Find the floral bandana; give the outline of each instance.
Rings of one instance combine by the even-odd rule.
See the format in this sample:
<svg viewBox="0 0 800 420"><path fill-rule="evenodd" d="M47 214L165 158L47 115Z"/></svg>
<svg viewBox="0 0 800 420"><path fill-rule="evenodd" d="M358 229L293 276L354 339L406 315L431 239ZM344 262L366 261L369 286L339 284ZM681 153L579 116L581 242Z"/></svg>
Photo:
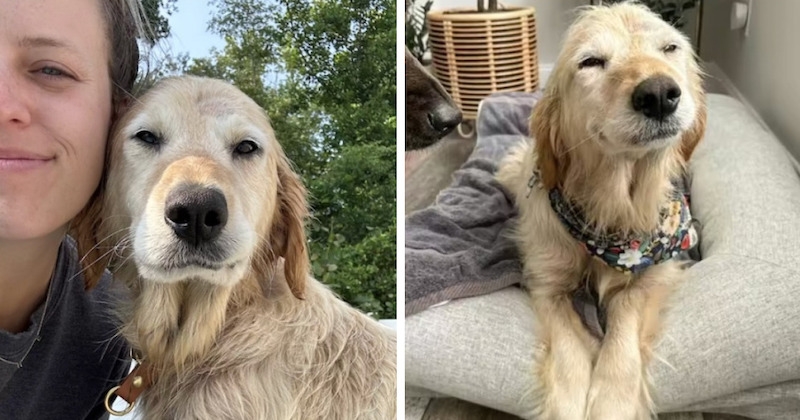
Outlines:
<svg viewBox="0 0 800 420"><path fill-rule="evenodd" d="M689 196L683 179L672 180L674 188L669 201L663 205L660 211L661 222L658 228L648 234L634 234L627 237L616 233L595 234L596 230L586 220L581 210L566 199L557 187L552 189L548 193L551 206L564 226L575 239L579 241L588 254L603 261L609 266L621 272L637 274L649 267L676 257L692 248L698 243L697 233L693 226L689 205ZM535 185L543 189L538 172L536 170L528 182L529 193Z"/></svg>

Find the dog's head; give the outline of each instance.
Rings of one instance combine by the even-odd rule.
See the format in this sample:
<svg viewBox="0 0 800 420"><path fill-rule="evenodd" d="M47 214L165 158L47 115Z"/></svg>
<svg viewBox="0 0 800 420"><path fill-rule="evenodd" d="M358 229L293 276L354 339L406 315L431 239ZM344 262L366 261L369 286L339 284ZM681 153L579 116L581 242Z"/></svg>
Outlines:
<svg viewBox="0 0 800 420"><path fill-rule="evenodd" d="M462 114L450 96L444 89L438 80L429 73L406 47L405 51L406 111L406 150L420 149L431 145L452 131L462 121Z"/></svg>
<svg viewBox="0 0 800 420"><path fill-rule="evenodd" d="M558 186L570 163L569 153L585 144L592 145L606 155L623 155L641 157L653 151L673 147L678 149L683 160L688 160L704 132L706 115L700 70L691 45L684 35L642 5L623 3L615 6L587 8L568 31L560 54L543 98L534 111L531 130L537 141L537 153L544 183L549 187Z"/></svg>
<svg viewBox="0 0 800 420"><path fill-rule="evenodd" d="M230 84L217 80L192 77L180 77L162 81L139 100L115 127L109 148L108 175L102 209L97 211L106 217L97 232L97 239L120 241L126 244L124 257L130 257L135 263L140 277L145 281L172 283L189 279L227 286L237 283L251 267L277 262L277 257L283 257L285 276L292 292L298 299L303 296L308 266L304 221L307 211L304 189L276 139L266 114L256 103ZM85 261L96 260L90 255Z"/></svg>

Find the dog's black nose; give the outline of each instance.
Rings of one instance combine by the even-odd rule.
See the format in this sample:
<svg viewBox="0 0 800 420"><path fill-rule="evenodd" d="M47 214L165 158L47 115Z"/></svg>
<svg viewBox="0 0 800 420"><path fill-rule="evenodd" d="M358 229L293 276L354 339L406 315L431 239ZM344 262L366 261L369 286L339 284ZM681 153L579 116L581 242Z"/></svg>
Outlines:
<svg viewBox="0 0 800 420"><path fill-rule="evenodd" d="M443 136L450 132L462 122L462 114L458 108L448 105L440 105L427 115L428 121L435 131L440 132L442 137Z"/></svg>
<svg viewBox="0 0 800 420"><path fill-rule="evenodd" d="M194 184L179 187L170 192L165 203L165 216L166 222L180 239L194 246L198 246L203 243L209 242L218 237L228 219L227 203L224 195L217 189Z"/></svg>
<svg viewBox="0 0 800 420"><path fill-rule="evenodd" d="M643 113L646 117L654 119L661 120L673 114L677 108L681 95L681 91L678 85L672 78L662 75L648 78L642 82L634 89L632 97L633 110Z"/></svg>

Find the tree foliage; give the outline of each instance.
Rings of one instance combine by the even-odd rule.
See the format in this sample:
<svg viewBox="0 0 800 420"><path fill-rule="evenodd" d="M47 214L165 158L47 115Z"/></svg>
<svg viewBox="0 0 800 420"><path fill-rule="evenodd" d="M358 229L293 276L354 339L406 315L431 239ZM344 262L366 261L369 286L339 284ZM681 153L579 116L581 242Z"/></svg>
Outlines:
<svg viewBox="0 0 800 420"><path fill-rule="evenodd" d="M279 0L268 2L253 0L214 0L217 11L209 27L224 37L226 44L222 51L213 51L208 58L190 60L184 56L172 64L178 71L224 79L232 82L267 111L278 139L309 190L312 215L308 228L313 274L351 304L378 318L394 318L396 310L396 199L396 119L395 115L396 37L394 4L388 0Z"/></svg>
<svg viewBox="0 0 800 420"><path fill-rule="evenodd" d="M169 16L176 11L176 0L142 0L142 10L144 17L150 28L149 33L146 34L147 40L151 44L163 38L168 37L170 33Z"/></svg>

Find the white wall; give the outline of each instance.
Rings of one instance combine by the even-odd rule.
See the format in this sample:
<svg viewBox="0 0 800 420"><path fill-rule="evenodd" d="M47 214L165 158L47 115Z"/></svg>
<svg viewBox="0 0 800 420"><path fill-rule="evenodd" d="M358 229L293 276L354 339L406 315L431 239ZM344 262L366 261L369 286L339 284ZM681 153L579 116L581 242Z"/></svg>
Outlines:
<svg viewBox="0 0 800 420"><path fill-rule="evenodd" d="M534 7L536 11L536 19L538 42L538 50L540 66L548 67L554 63L559 51L562 37L574 16L574 7L591 4L589 0L499 0L502 4L508 7ZM435 0L431 10L437 10L455 8L470 8L474 10L477 6L477 0Z"/></svg>
<svg viewBox="0 0 800 420"><path fill-rule="evenodd" d="M730 80L796 158L800 160L800 79L797 75L800 68L800 0L753 0L749 37L744 37L744 31L731 32L729 26L730 8L734 0L705 0L700 45L700 55L706 61L715 63Z"/></svg>

